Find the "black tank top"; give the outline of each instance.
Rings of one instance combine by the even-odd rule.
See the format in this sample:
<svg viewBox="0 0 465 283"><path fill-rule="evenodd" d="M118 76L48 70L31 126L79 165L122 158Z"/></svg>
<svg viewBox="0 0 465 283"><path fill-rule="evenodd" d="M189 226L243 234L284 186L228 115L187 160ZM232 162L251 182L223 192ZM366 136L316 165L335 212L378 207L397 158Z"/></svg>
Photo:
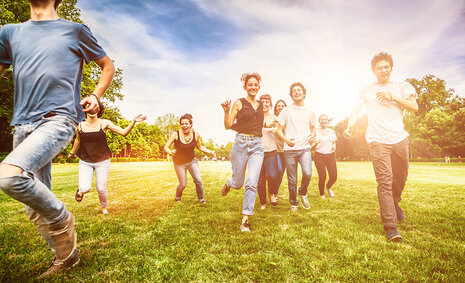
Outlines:
<svg viewBox="0 0 465 283"><path fill-rule="evenodd" d="M174 146L176 150L176 152L174 156L173 155L173 160L174 164L178 165L188 163L192 161L195 158L194 151L196 144L195 132L193 130L193 137L191 141L187 144L182 143L181 140L180 135L178 130L177 133L178 139L174 141Z"/></svg>
<svg viewBox="0 0 465 283"><path fill-rule="evenodd" d="M101 121L100 124L100 131L85 132L82 130L82 126L80 123L79 137L80 135L80 146L78 151L78 155L80 159L87 162L94 163L102 161L111 158L111 152L108 146L105 132L101 129Z"/></svg>
<svg viewBox="0 0 465 283"><path fill-rule="evenodd" d="M258 108L255 110L248 100L242 97L240 100L242 104L242 108L238 113L236 117L236 123L232 125L231 129L240 133L252 135L260 137L262 136L262 130L264 118L264 115L262 103L260 103Z"/></svg>

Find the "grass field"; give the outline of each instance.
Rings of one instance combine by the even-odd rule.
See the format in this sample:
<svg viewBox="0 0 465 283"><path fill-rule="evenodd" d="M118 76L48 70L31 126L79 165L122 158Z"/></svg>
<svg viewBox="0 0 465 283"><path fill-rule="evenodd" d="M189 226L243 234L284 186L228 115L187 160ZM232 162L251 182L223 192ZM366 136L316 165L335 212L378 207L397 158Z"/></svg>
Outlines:
<svg viewBox="0 0 465 283"><path fill-rule="evenodd" d="M77 222L78 246L81 256L81 264L53 279L59 281L87 282L150 281L233 281L237 282L328 281L413 281L465 282L465 166L461 164L411 163L410 174L401 204L408 218L398 226L405 240L400 243L387 243L380 220L376 192L376 185L371 162L338 162L339 178L334 187L336 198L321 200L318 195L316 170L309 189L310 210L299 209L298 213L291 213L288 201L287 180L284 179L279 194L281 201L278 206L259 210L258 196L250 233L241 233L239 229L243 196L243 190L232 190L225 198L220 195L220 187L230 175L230 164L226 162L200 162L207 204L198 204L194 184L189 176L182 203L173 202L177 181L172 164L164 162L145 163L112 163L109 182L109 215L101 215L95 189L85 196L81 204L73 200L78 182L78 164L53 165L53 190L74 214ZM23 205L0 193L0 281L31 281L48 267L52 254L24 212Z"/></svg>

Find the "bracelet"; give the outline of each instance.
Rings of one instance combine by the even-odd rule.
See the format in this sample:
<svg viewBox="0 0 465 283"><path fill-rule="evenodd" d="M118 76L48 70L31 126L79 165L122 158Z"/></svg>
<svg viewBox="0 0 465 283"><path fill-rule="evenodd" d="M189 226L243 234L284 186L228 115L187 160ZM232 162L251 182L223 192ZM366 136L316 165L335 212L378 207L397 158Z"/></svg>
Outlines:
<svg viewBox="0 0 465 283"><path fill-rule="evenodd" d="M92 95L96 97L97 101L100 101L99 97L94 93L93 93L88 96L91 96Z"/></svg>

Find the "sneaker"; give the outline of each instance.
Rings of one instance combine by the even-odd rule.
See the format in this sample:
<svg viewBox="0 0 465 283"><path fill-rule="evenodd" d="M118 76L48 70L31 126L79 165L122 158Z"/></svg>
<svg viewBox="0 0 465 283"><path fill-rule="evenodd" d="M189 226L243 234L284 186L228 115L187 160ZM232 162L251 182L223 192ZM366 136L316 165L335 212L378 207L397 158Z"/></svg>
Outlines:
<svg viewBox="0 0 465 283"><path fill-rule="evenodd" d="M334 192L330 189L327 189L329 196L330 197L334 197L335 196Z"/></svg>
<svg viewBox="0 0 465 283"><path fill-rule="evenodd" d="M227 195L228 194L230 190L230 185L229 187L228 183L225 183L222 188L221 191L221 193L223 197Z"/></svg>
<svg viewBox="0 0 465 283"><path fill-rule="evenodd" d="M81 202L83 198L84 194L80 194L79 189L80 188L78 188L75 195L75 199L77 202Z"/></svg>
<svg viewBox="0 0 465 283"><path fill-rule="evenodd" d="M402 240L402 237L398 231L394 228L387 230L387 240L393 242L398 242Z"/></svg>
<svg viewBox="0 0 465 283"><path fill-rule="evenodd" d="M206 203L205 199L203 199L199 200L199 203L202 204L206 204L207 202Z"/></svg>
<svg viewBox="0 0 465 283"><path fill-rule="evenodd" d="M325 199L325 195L320 195L321 200L322 199Z"/></svg>
<svg viewBox="0 0 465 283"><path fill-rule="evenodd" d="M241 232L250 232L250 224L247 222L245 222L241 224L240 228Z"/></svg>
<svg viewBox="0 0 465 283"><path fill-rule="evenodd" d="M80 262L79 254L77 250L78 249L75 249L69 258L62 262L60 262L56 261L56 257L52 262L52 263L47 271L41 274L38 278L38 279L42 279L50 277L63 271L76 265Z"/></svg>
<svg viewBox="0 0 465 283"><path fill-rule="evenodd" d="M102 214L107 215L105 214L109 214L108 210L106 208L102 208Z"/></svg>
<svg viewBox="0 0 465 283"><path fill-rule="evenodd" d="M405 215L403 211L398 204L395 204L395 208L397 216L397 220L399 221L403 221L405 219Z"/></svg>
<svg viewBox="0 0 465 283"><path fill-rule="evenodd" d="M49 233L51 237L54 244L55 252L55 260L53 261L53 265L61 265L63 269L63 265L67 262L67 260L71 258L75 252L76 248L76 235L74 225L74 217L70 211L68 214L66 221L60 224L52 225L49 226Z"/></svg>
<svg viewBox="0 0 465 283"><path fill-rule="evenodd" d="M180 203L182 202L181 199L175 198L175 202Z"/></svg>
<svg viewBox="0 0 465 283"><path fill-rule="evenodd" d="M262 205L261 205L260 209L263 210L267 209L266 208L266 204Z"/></svg>
<svg viewBox="0 0 465 283"><path fill-rule="evenodd" d="M305 195L301 195L300 197L302 204L303 208L306 209L310 209L310 204L308 200L308 197Z"/></svg>
<svg viewBox="0 0 465 283"><path fill-rule="evenodd" d="M298 210L298 206L296 205L291 205L291 211L293 212L297 212Z"/></svg>

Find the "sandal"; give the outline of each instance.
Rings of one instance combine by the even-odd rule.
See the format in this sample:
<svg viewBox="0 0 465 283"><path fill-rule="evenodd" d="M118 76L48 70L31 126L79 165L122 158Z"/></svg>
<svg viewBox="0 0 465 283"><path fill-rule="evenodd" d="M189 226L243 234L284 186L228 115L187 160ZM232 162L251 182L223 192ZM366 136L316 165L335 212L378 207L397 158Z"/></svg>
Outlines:
<svg viewBox="0 0 465 283"><path fill-rule="evenodd" d="M75 199L77 202L81 202L83 198L84 194L81 195L79 192L79 190L78 188L75 195Z"/></svg>

